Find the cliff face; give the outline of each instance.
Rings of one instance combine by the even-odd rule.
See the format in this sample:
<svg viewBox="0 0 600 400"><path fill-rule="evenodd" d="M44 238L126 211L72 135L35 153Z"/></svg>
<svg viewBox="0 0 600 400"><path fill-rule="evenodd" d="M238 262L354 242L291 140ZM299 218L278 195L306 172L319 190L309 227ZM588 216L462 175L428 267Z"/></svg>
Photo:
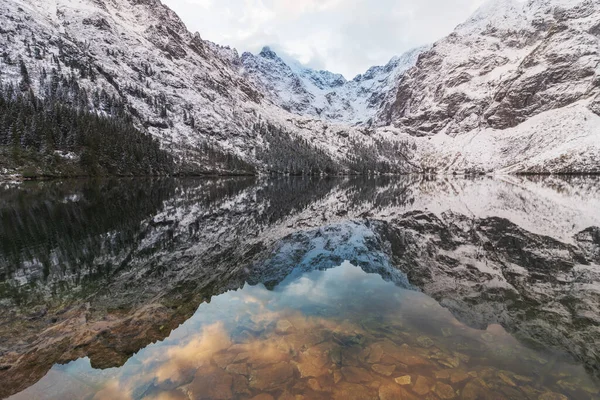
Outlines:
<svg viewBox="0 0 600 400"><path fill-rule="evenodd" d="M305 154L293 163L301 164L311 157L317 157L342 170L348 170L358 151L375 145L374 139L346 126L338 126L326 120L317 120L288 112L269 100L271 93L248 78L240 57L235 50L203 40L198 33L190 33L176 14L159 1L97 0L40 2L25 0L4 2L0 7L0 12L5 23L2 28L0 71L4 83L11 83L24 93L32 92L43 99L55 94L56 83L69 92L59 96L68 106L85 108L102 115L113 115L115 109L133 120L139 129L152 135L180 161L195 165L201 169L213 162L204 150L207 146L239 158L264 170L276 163L273 159L283 151L267 132L277 131L279 139L297 154ZM333 85L341 77L325 72L315 73L311 81L324 87ZM385 142L393 147L394 139ZM383 156L393 163L397 160Z"/></svg>
<svg viewBox="0 0 600 400"><path fill-rule="evenodd" d="M252 139L241 141L240 136L250 133L248 127L257 117L253 110L260 104L262 96L236 73L231 50L219 47L202 40L199 35L190 33L176 14L158 1L150 0L100 0L36 2L38 1L4 2L0 9L4 23L0 45L4 54L1 70L5 81L20 82L19 60L26 66L31 82L30 88L41 97L45 97L54 80L73 79L78 87L87 91L90 107L101 113L110 111L115 98L126 105L126 112L136 120L139 127L151 133L176 154L205 142L218 143L224 148L238 146L244 149L251 145Z"/></svg>
<svg viewBox="0 0 600 400"><path fill-rule="evenodd" d="M597 15L600 11L600 5L593 1L548 1L534 0L524 3L508 0L490 2L447 37L438 42L420 57L416 67L408 72L398 87L395 100L381 110L378 123L383 125L394 124L405 128L413 135L431 135L442 132L453 136L465 132L486 127L498 129L512 128L543 112L563 107L581 100L588 100L592 109L597 107L597 97L600 90L599 66L600 59Z"/></svg>

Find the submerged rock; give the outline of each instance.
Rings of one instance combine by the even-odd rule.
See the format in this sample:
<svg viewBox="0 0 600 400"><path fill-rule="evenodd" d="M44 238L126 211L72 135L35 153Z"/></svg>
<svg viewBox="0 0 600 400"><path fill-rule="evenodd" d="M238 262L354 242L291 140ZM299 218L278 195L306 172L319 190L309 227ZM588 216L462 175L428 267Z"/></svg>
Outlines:
<svg viewBox="0 0 600 400"><path fill-rule="evenodd" d="M379 400L418 400L418 398L397 385L389 384L383 384L379 389Z"/></svg>
<svg viewBox="0 0 600 400"><path fill-rule="evenodd" d="M213 399L218 400L223 399L230 399L233 395L232 389L233 383L233 377L219 368L213 368L206 370L200 369L189 386L189 391L193 398L204 399Z"/></svg>
<svg viewBox="0 0 600 400"><path fill-rule="evenodd" d="M568 400L567 396L558 393L550 392L546 392L538 397L538 400Z"/></svg>
<svg viewBox="0 0 600 400"><path fill-rule="evenodd" d="M280 362L280 363L272 365L259 369L254 369L251 371L249 380L251 388L262 390L271 390L280 388L288 384L293 376L293 368L288 362Z"/></svg>
<svg viewBox="0 0 600 400"><path fill-rule="evenodd" d="M406 375L396 378L395 377L395 382L400 385L404 386L411 385L412 381L412 379L410 375Z"/></svg>
<svg viewBox="0 0 600 400"><path fill-rule="evenodd" d="M378 400L379 396L377 392L362 385L345 382L342 382L335 386L333 394L333 400Z"/></svg>
<svg viewBox="0 0 600 400"><path fill-rule="evenodd" d="M411 389L416 393L420 395L425 395L431 391L431 386L432 388L433 383L429 378L422 376L418 376L414 385Z"/></svg>
<svg viewBox="0 0 600 400"><path fill-rule="evenodd" d="M516 384L510 376L506 371L501 371L498 373L498 377L506 384L513 387L517 386Z"/></svg>
<svg viewBox="0 0 600 400"><path fill-rule="evenodd" d="M444 383L438 382L437 382L433 388L433 392L440 398L444 400L448 400L456 398L457 396L452 386L449 385Z"/></svg>
<svg viewBox="0 0 600 400"><path fill-rule="evenodd" d="M396 368L396 366L394 365L374 364L371 367L373 371L377 373L385 376L389 376L393 373Z"/></svg>
<svg viewBox="0 0 600 400"><path fill-rule="evenodd" d="M279 320L277 323L276 328L276 332L280 334L286 334L292 331L293 330L293 326L291 322L287 320Z"/></svg>
<svg viewBox="0 0 600 400"><path fill-rule="evenodd" d="M424 336L419 336L421 337L417 338L417 342L423 347L428 348L433 346L434 344L433 340L431 338Z"/></svg>
<svg viewBox="0 0 600 400"><path fill-rule="evenodd" d="M251 400L275 400L275 398L271 395L267 393L264 393L260 394L251 398Z"/></svg>
<svg viewBox="0 0 600 400"><path fill-rule="evenodd" d="M344 376L345 380L352 383L371 382L373 379L372 375L366 370L362 368L356 367L343 367L341 370L343 376Z"/></svg>

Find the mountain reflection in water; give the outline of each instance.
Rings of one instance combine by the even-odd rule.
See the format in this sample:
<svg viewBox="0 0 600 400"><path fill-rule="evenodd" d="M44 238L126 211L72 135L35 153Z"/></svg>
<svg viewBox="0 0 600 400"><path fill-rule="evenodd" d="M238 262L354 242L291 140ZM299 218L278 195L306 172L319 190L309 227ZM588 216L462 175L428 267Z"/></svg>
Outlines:
<svg viewBox="0 0 600 400"><path fill-rule="evenodd" d="M128 180L31 184L0 187L0 322L0 397L26 398L265 398L303 395L307 398L473 398L592 399L598 396L600 329L600 201L598 181L594 178L437 179L410 178L310 179Z"/></svg>

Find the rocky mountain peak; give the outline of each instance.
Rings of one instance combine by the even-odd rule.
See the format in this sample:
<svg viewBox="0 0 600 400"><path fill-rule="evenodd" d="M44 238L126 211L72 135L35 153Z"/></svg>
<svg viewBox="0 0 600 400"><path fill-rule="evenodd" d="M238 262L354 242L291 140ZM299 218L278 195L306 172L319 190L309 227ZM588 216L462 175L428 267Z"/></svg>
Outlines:
<svg viewBox="0 0 600 400"><path fill-rule="evenodd" d="M258 55L247 53L242 54L242 62L246 76L265 92L272 103L298 115L317 117L329 121L340 122L363 123L369 121L375 114L379 106L400 75L414 65L418 55L427 48L414 49L399 57L394 57L386 66L376 66L369 69L365 74L359 75L351 81L347 81L343 75L327 71L309 68L287 55L279 56L269 47L264 47Z"/></svg>
<svg viewBox="0 0 600 400"><path fill-rule="evenodd" d="M316 85L322 89L328 89L340 87L344 85L347 81L343 75L335 73L328 71L319 70L317 71L309 68L305 68L301 71L304 75L309 77Z"/></svg>
<svg viewBox="0 0 600 400"><path fill-rule="evenodd" d="M517 0L489 0L478 8L471 17L457 28L457 32L464 32L477 33L489 28L493 27L497 29L515 29L523 24L525 20L525 16L523 12L524 2Z"/></svg>
<svg viewBox="0 0 600 400"><path fill-rule="evenodd" d="M275 51L274 51L268 46L264 46L261 51L258 55L263 58L272 60L279 59L279 58Z"/></svg>

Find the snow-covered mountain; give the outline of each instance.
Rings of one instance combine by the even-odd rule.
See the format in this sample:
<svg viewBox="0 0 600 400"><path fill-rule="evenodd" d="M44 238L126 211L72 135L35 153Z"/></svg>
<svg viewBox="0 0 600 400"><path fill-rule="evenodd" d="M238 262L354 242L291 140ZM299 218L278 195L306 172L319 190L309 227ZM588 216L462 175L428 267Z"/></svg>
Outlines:
<svg viewBox="0 0 600 400"><path fill-rule="evenodd" d="M598 64L600 60L598 15L600 11L600 2L584 0L531 0L525 3L515 0L493 0L485 5L449 36L439 41L419 59L417 68L411 70L399 86L395 101L382 110L379 121L383 126L392 123L404 126L413 134L424 135L444 131L452 135L483 126L500 129L511 128L542 112L568 105L582 99L593 99L599 92Z"/></svg>
<svg viewBox="0 0 600 400"><path fill-rule="evenodd" d="M377 124L383 126L392 125L413 136L435 136L433 155L437 167L456 170L467 169L543 172L599 171L600 135L600 2L591 0L491 0L447 37L439 41L419 57L416 67L408 71L396 89L395 97L378 112Z"/></svg>
<svg viewBox="0 0 600 400"><path fill-rule="evenodd" d="M600 172L600 3L592 0L491 0L451 34L429 47L417 49L390 61L387 66L375 67L349 81L339 74L309 69L266 48L257 55L244 53L203 40L199 34L190 33L177 15L158 0L6 0L0 3L1 30L0 41L0 78L4 82L23 83L23 68L27 69L29 83L23 86L42 98L61 81L62 99L77 91L71 102L87 103L93 111L109 115L117 102L140 130L151 134L180 161L195 164L201 171L216 158L202 149L208 146L257 167L258 171L295 172L478 172Z"/></svg>
<svg viewBox="0 0 600 400"><path fill-rule="evenodd" d="M141 115L149 130L166 143L188 140L191 144L197 139L191 129L187 129L182 117L185 109L201 124L207 135L228 132L231 139L242 130L247 119L237 115L241 109L260 103L262 96L237 75L225 50L209 45L196 34L191 34L176 14L156 0L57 0L40 2L33 0L11 0L2 2L3 33L0 44L4 53L2 68L3 78L20 79L18 67L14 62L21 57L29 69L35 91L40 92L42 69L49 75L52 70L78 76L78 84L89 89L90 95L96 90L104 90L110 95L126 98L132 113ZM171 124L166 124L166 118L159 115L163 105ZM162 102L161 107L156 107L156 102Z"/></svg>
<svg viewBox="0 0 600 400"><path fill-rule="evenodd" d="M318 71L305 67L295 60L278 56L272 49L266 47L257 56L246 52L241 57L245 75L256 84L272 103L295 114L310 116L336 122L357 123L368 122L373 118L387 96L397 84L403 73L414 66L418 57L427 47L417 48L397 57L392 58L387 65L373 67L363 74L357 76L349 82L341 75L326 71Z"/></svg>
<svg viewBox="0 0 600 400"><path fill-rule="evenodd" d="M48 2L33 0L8 0L0 3L0 15L3 21L0 49L3 56L0 60L0 75L4 82L22 83L25 67L30 83L25 86L43 99L58 81L69 90L76 86L78 95L72 102L85 102L97 112L109 114L117 98L139 128L150 133L181 160L202 166L213 161L200 150L209 145L265 169L269 167L277 171L304 171L337 167L341 171L360 168L356 163L358 153L382 145L375 135L369 135L324 121L292 114L266 100L261 90L245 77L241 58L235 50L204 41L198 33L190 33L177 15L158 0L55 0ZM333 74L321 73L323 84L332 85ZM370 156L372 167L381 162L381 157ZM395 139L385 140L385 147L394 148ZM384 156L393 164L397 164L395 157Z"/></svg>

